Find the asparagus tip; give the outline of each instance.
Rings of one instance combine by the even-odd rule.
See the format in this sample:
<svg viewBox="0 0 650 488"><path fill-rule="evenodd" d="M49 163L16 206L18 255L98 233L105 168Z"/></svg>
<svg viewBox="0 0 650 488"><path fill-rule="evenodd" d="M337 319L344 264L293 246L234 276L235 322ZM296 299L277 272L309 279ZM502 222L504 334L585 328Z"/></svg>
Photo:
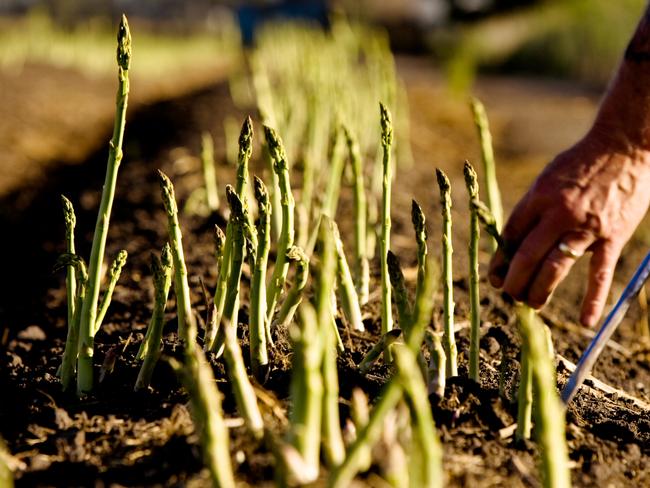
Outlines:
<svg viewBox="0 0 650 488"><path fill-rule="evenodd" d="M436 169L436 175L439 187L441 192L448 192L450 189L450 182L447 176L441 169L437 168Z"/></svg>
<svg viewBox="0 0 650 488"><path fill-rule="evenodd" d="M478 180L476 172L473 167L468 160L465 160L463 170L466 184L469 194L472 199L477 197L479 189L478 186Z"/></svg>
<svg viewBox="0 0 650 488"><path fill-rule="evenodd" d="M382 143L384 146L388 146L392 144L393 135L392 118L389 109L380 101L380 115L382 134Z"/></svg>
<svg viewBox="0 0 650 488"><path fill-rule="evenodd" d="M163 198L163 203L168 214L173 215L177 213L177 206L175 198L174 186L168 176L162 171L158 169L157 172L158 172L159 180Z"/></svg>
<svg viewBox="0 0 650 488"><path fill-rule="evenodd" d="M61 195L61 199L66 227L73 228L76 224L76 218L73 205L69 199L65 195Z"/></svg>
<svg viewBox="0 0 650 488"><path fill-rule="evenodd" d="M246 157L250 157L252 150L253 126L251 117L247 116L242 125L242 126L239 138L239 146L240 156Z"/></svg>
<svg viewBox="0 0 650 488"><path fill-rule="evenodd" d="M215 230L214 237L215 249L217 254L220 255L222 254L225 243L226 238L224 233L219 226L215 224L214 229Z"/></svg>
<svg viewBox="0 0 650 488"><path fill-rule="evenodd" d="M117 63L122 70L129 70L132 53L131 44L131 36L128 23L126 16L122 14L117 36L118 45L117 50Z"/></svg>
<svg viewBox="0 0 650 488"><path fill-rule="evenodd" d="M274 129L268 126L264 125L265 140L270 154L273 161L274 171L278 174L286 165L286 157L284 147L281 138Z"/></svg>
<svg viewBox="0 0 650 488"><path fill-rule="evenodd" d="M226 185L226 194L227 200L231 210L231 218L239 219L243 218L244 212L243 204L242 203L234 188L230 185Z"/></svg>
<svg viewBox="0 0 650 488"><path fill-rule="evenodd" d="M412 219L412 223L415 229L416 233L426 232L425 221L426 221L423 210L417 201L414 198L412 201L411 215Z"/></svg>

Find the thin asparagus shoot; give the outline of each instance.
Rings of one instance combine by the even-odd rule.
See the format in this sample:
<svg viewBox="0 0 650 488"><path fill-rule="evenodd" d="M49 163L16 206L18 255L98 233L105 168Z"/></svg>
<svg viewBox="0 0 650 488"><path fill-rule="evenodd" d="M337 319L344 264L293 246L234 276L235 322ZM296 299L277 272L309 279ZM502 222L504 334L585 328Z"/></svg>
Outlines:
<svg viewBox="0 0 650 488"><path fill-rule="evenodd" d="M250 292L249 330L250 336L250 357L252 370L257 378L265 377L265 370L268 364L267 336L270 337L270 331L267 319L266 308L267 304L266 295L266 277L271 236L270 231L272 209L267 189L260 177L254 177L254 191L258 206L259 217L257 227L257 247Z"/></svg>
<svg viewBox="0 0 650 488"><path fill-rule="evenodd" d="M366 354L363 359L358 365L359 371L363 374L367 373L377 359L382 353L385 350L390 346L395 343L402 333L402 329L394 329L384 334L383 334L374 346Z"/></svg>
<svg viewBox="0 0 650 488"><path fill-rule="evenodd" d="M226 273L225 264L225 258L226 236L219 226L215 225L214 241L215 249L215 255L217 274L217 287L222 287L222 291L218 294L224 297L225 302L225 288L227 284L226 280L222 279L222 275ZM204 350L208 350L211 343L215 340L219 325L217 321L217 307L214 301L210 307L210 313L206 321L206 326L204 338Z"/></svg>
<svg viewBox="0 0 650 488"><path fill-rule="evenodd" d="M429 394L435 394L439 398L443 398L446 384L446 376L445 371L446 360L444 348L439 334L427 329L425 336L425 342L430 355L427 374L428 380L428 388Z"/></svg>
<svg viewBox="0 0 650 488"><path fill-rule="evenodd" d="M172 257L170 245L166 242L159 259L153 254L151 258L151 267L153 275L154 291L154 307L145 338L135 358L143 360L133 391L138 391L149 387L154 370L160 355L160 350L166 305L172 279Z"/></svg>
<svg viewBox="0 0 650 488"><path fill-rule="evenodd" d="M220 204L217 185L214 156L214 142L210 133L206 131L202 133L201 144L201 160L206 192L206 200L209 211L214 212L218 210Z"/></svg>
<svg viewBox="0 0 650 488"><path fill-rule="evenodd" d="M188 275L184 257L181 228L178 219L178 211L173 184L166 174L158 170L159 181L163 203L167 214L169 241L173 260L174 276L174 290L176 295L178 323L178 335L185 343L186 347L193 347L196 339L196 325L191 306L190 293L188 282Z"/></svg>
<svg viewBox="0 0 650 488"><path fill-rule="evenodd" d="M367 425L369 418L369 409L368 398L361 388L356 387L352 390L351 403L351 415L355 432L359 432L361 430ZM371 466L372 460L372 454L370 449L366 450L365 459L360 462L360 471L366 471Z"/></svg>
<svg viewBox="0 0 650 488"><path fill-rule="evenodd" d="M404 331L406 337L408 337L412 314L411 306L409 302L404 277L399 259L392 251L388 251L387 258L388 271L393 291L398 313L400 329Z"/></svg>
<svg viewBox="0 0 650 488"><path fill-rule="evenodd" d="M382 294L381 315L382 323L381 330L384 335L393 328L391 290L387 259L388 252L390 245L391 215L390 217L391 201L392 167L391 158L391 154L393 135L392 122L390 112L384 104L380 103L380 118L382 135L381 140L383 151L382 207L380 249L381 288ZM389 347L383 357L387 363L392 362Z"/></svg>
<svg viewBox="0 0 650 488"><path fill-rule="evenodd" d="M343 310L352 328L357 331L364 331L365 329L362 318L359 300L345 254L343 243L338 228L334 220L329 219L334 241L337 258L337 282Z"/></svg>
<svg viewBox="0 0 650 488"><path fill-rule="evenodd" d="M442 170L436 168L436 174L440 192L440 199L442 211L443 228L442 231L442 252L443 291L444 297L443 306L444 344L447 361L446 371L447 377L457 376L457 349L454 334L454 322L453 317L454 311L453 288L452 239L451 204L450 183L448 178Z"/></svg>
<svg viewBox="0 0 650 488"><path fill-rule="evenodd" d="M86 293L82 306L79 329L78 359L77 374L77 392L80 396L92 390L93 386L93 366L92 361L94 350L94 332L97 314L97 307L100 289L101 271L106 243L119 166L123 156L122 149L129 90L129 72L131 57L131 37L126 16L122 15L121 21L118 29L117 40L118 87L116 99L116 113L112 138L109 143L109 151L106 174L95 229L88 269L88 280Z"/></svg>
<svg viewBox="0 0 650 488"><path fill-rule="evenodd" d="M496 246L504 250L507 260L511 254L510 250L503 239L498 228L496 219L490 210L482 201L476 199L471 201L471 205L472 209L476 214L480 223L484 229L494 240Z"/></svg>
<svg viewBox="0 0 650 488"><path fill-rule="evenodd" d="M239 147L237 173L235 188L237 195L241 201L243 206L244 212L248 215L249 208L248 204L249 174L248 166L252 153L252 149L253 129L252 120L249 115L243 123L239 139ZM254 227L252 220L247 221L251 227Z"/></svg>
<svg viewBox="0 0 650 488"><path fill-rule="evenodd" d="M479 283L479 266L478 259L480 232L479 219L475 207L472 202L478 199L479 189L477 176L475 170L467 160L464 164L464 171L465 181L469 196L470 224L470 234L468 250L469 262L470 329L469 372L469 378L480 383L480 377L479 373L480 367L480 306Z"/></svg>
<svg viewBox="0 0 650 488"><path fill-rule="evenodd" d="M284 327L289 326L302 299L304 290L307 284L309 276L309 265L310 261L305 252L299 246L292 246L287 253L287 258L290 262L295 263L296 271L295 269L294 281L278 313L277 319L277 323Z"/></svg>
<svg viewBox="0 0 650 488"><path fill-rule="evenodd" d="M487 115L483 105L477 98L472 98L471 103L471 107L479 137L481 148L481 152L484 170L485 187L488 205L495 218L496 229L500 231L503 223L503 210L497 178L492 141Z"/></svg>
<svg viewBox="0 0 650 488"><path fill-rule="evenodd" d="M210 472L212 484L219 488L234 488L236 485L232 468L229 449L230 440L222 409L222 396L219 391L210 366L206 361L202 351L198 348L193 348L186 351L184 366L172 357L168 359L169 363L176 372L189 394L192 407L191 411L196 431L200 437L204 462Z"/></svg>
<svg viewBox="0 0 650 488"><path fill-rule="evenodd" d="M103 295L96 320L94 334L96 334L100 329L109 307L115 287L119 279L122 269L126 262L128 254L126 250L121 250L112 264L110 269L107 288Z"/></svg>
<svg viewBox="0 0 650 488"><path fill-rule="evenodd" d="M358 142L348 127L344 126L343 129L347 145L353 174L354 196L355 228L355 282L360 305L364 305L368 302L369 296L369 266L367 252L367 203L364 182L363 165Z"/></svg>
<svg viewBox="0 0 650 488"><path fill-rule="evenodd" d="M70 200L63 195L61 195L65 226L65 233L66 253L71 254L75 254L75 242L74 233L76 222L76 217L73 206ZM68 321L68 331L71 328L75 310L75 298L76 286L75 275L76 271L74 265L69 265L67 271L66 283L67 297ZM76 352L76 343L74 346Z"/></svg>
<svg viewBox="0 0 650 488"><path fill-rule="evenodd" d="M272 161L274 171L278 178L278 187L273 190L279 192L282 215L282 225L277 250L277 257L271 278L267 288L267 317L270 322L273 317L278 300L284 286L289 266L286 256L288 250L294 243L294 210L295 204L290 185L289 170L285 152L281 139L272 128L264 126L265 139Z"/></svg>
<svg viewBox="0 0 650 488"><path fill-rule="evenodd" d="M335 122L333 128L332 143L329 168L328 183L325 191L325 195L322 208L322 213L332 218L335 218L338 204L341 182L344 166L345 159L344 150L344 140L340 123Z"/></svg>
<svg viewBox="0 0 650 488"><path fill-rule="evenodd" d="M520 378L518 390L518 406L517 419L516 440L529 439L531 434L532 428L533 387L533 366L530 361L527 345L523 343L521 351L521 355ZM528 314L534 313L533 309L529 309L521 312ZM530 320L529 317L524 320Z"/></svg>
<svg viewBox="0 0 650 488"><path fill-rule="evenodd" d="M416 287L416 296L421 287L425 276L425 269L428 252L427 243L427 237L426 221L423 210L416 200L412 200L411 216L414 229L417 246L417 253L418 267Z"/></svg>

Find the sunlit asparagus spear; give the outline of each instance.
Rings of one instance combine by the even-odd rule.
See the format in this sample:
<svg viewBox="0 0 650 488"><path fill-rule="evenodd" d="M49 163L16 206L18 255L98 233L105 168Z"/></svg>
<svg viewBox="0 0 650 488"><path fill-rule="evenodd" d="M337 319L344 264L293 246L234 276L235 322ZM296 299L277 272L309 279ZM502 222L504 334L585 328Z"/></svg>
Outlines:
<svg viewBox="0 0 650 488"><path fill-rule="evenodd" d="M492 142L487 116L483 105L478 99L474 98L471 101L471 106L480 141L481 148L481 152L484 168L485 187L488 205L495 218L496 229L500 231L503 223L503 211L498 183L496 176L496 172Z"/></svg>
<svg viewBox="0 0 650 488"><path fill-rule="evenodd" d="M365 461L368 449L374 445L382 430L384 420L402 398L403 388L400 381L391 379L384 389L379 399L371 412L368 422L363 429L359 430L356 439L348 449L345 460L336 468L330 471L328 479L328 486L334 488L349 487L352 480ZM411 335L406 343L414 354L419 351L422 341L425 328L430 323L433 306L434 283L436 278L435 267L431 262L427 263L426 278L415 300L420 302L415 308L418 312L414 320Z"/></svg>
<svg viewBox="0 0 650 488"><path fill-rule="evenodd" d="M416 294L417 296L417 291L422 285L424 279L427 256L428 256L426 222L424 214L421 207L416 200L412 200L411 216L414 229L417 246L417 251L418 267L416 287Z"/></svg>
<svg viewBox="0 0 650 488"><path fill-rule="evenodd" d="M243 205L232 186L228 185L226 188L226 195L231 212L229 225L230 224L232 231L232 240L231 263L227 286L226 297L216 339L209 345L209 349L215 352L220 352L224 337L224 323L230 323L231 327L237 328L239 307L239 293L245 247L245 225L247 225Z"/></svg>
<svg viewBox="0 0 650 488"><path fill-rule="evenodd" d="M209 132L205 131L202 135L201 143L201 160L206 192L206 199L208 207L211 212L215 212L219 207L219 197L218 193L216 175L214 157L214 144L213 139Z"/></svg>
<svg viewBox="0 0 650 488"><path fill-rule="evenodd" d="M388 251L387 260L388 270L396 304L399 318L399 327L405 332L405 336L408 336L412 313L404 278L399 259L392 251Z"/></svg>
<svg viewBox="0 0 650 488"><path fill-rule="evenodd" d="M173 358L169 358L169 363L179 376L189 394L192 407L191 411L196 431L200 437L204 462L210 473L213 486L220 488L232 488L236 486L232 469L229 448L230 443L228 430L225 423L221 403L222 398L213 375L211 367L206 361L202 351L198 347L187 350L184 366Z"/></svg>
<svg viewBox="0 0 650 488"><path fill-rule="evenodd" d="M335 218L338 204L342 176L344 167L345 157L344 149L345 143L340 123L335 121L333 126L332 143L328 176L327 185L322 207L322 213L332 218Z"/></svg>
<svg viewBox="0 0 650 488"><path fill-rule="evenodd" d="M75 254L75 242L74 233L76 222L76 217L73 206L69 199L61 194L65 226L65 231L66 253L71 254ZM73 265L69 265L67 271L66 283L68 318L68 332L72 325L75 309L75 298L76 286L75 275L76 271ZM75 343L74 348L76 352L77 345Z"/></svg>
<svg viewBox="0 0 650 488"><path fill-rule="evenodd" d="M294 237L294 200L290 185L288 164L281 139L272 128L265 126L265 139L272 159L274 171L278 178L279 187L273 190L279 192L282 215L282 226L277 249L277 257L271 279L267 287L267 317L270 321L273 317L278 300L284 286L289 266L286 256L288 249L293 245Z"/></svg>
<svg viewBox="0 0 650 488"><path fill-rule="evenodd" d="M121 250L110 267L107 288L103 295L96 320L94 334L96 334L100 329L111 302L113 292L118 281L123 267L126 262L128 254L126 250Z"/></svg>
<svg viewBox="0 0 650 488"><path fill-rule="evenodd" d="M481 200L476 199L471 202L472 209L476 214L480 223L484 229L494 240L497 246L504 250L506 259L508 259L510 252L498 229L496 220L490 210Z"/></svg>
<svg viewBox="0 0 650 488"><path fill-rule="evenodd" d="M224 357L226 361L228 375L233 388L235 398L238 410L240 414L244 419L248 428L256 438L261 439L264 433L264 424L258 404L255 392L247 374L241 350L236 335L236 328L231 324L226 323L224 330L225 344L224 353Z"/></svg>
<svg viewBox="0 0 650 488"><path fill-rule="evenodd" d="M167 214L169 241L173 260L174 276L174 289L176 297L178 322L178 335L185 343L186 347L194 347L195 343L197 330L194 316L191 308L190 291L188 283L188 275L184 257L181 228L178 219L178 211L173 184L166 174L158 170L159 181L163 203Z"/></svg>
<svg viewBox="0 0 650 488"><path fill-rule="evenodd" d="M298 307L302 299L303 291L308 282L309 274L309 264L310 260L300 247L294 246L287 251L287 259L291 262L295 263L296 268L295 272L294 281L278 313L277 322L284 327L288 326L291 322Z"/></svg>
<svg viewBox="0 0 650 488"><path fill-rule="evenodd" d="M263 373L260 368L265 368L268 364L267 338L270 334L269 325L267 320L266 277L271 235L270 236L271 215L272 211L268 193L266 187L260 178L254 177L254 191L258 206L259 218L257 226L257 247L250 292L250 311L249 315L250 351L251 366L254 373L258 378Z"/></svg>
<svg viewBox="0 0 650 488"><path fill-rule="evenodd" d="M382 206L381 223L380 252L381 285L382 293L381 317L382 321L382 335L393 329L391 290L387 259L388 252L390 248L390 241L391 219L390 213L391 205L391 190L392 176L391 153L393 134L392 123L390 113L385 105L380 102L380 118L382 134L381 141L383 152ZM387 363L391 362L390 348L388 348L383 356Z"/></svg>
<svg viewBox="0 0 650 488"><path fill-rule="evenodd" d="M86 293L82 306L79 329L78 359L77 374L77 393L81 395L92 390L93 386L93 368L92 361L94 349L94 336L101 277L101 272L117 178L118 170L123 156L122 147L129 90L129 79L128 75L131 58L131 37L126 17L123 15L118 29L117 40L118 87L116 99L116 114L112 138L109 144L109 151L106 174L95 229L88 269L88 280Z"/></svg>
<svg viewBox="0 0 650 488"><path fill-rule="evenodd" d="M328 219L331 227L337 258L337 282L343 310L350 324L354 330L360 331L364 331L365 329L362 319L361 310L359 304L359 300L345 254L342 240L337 225L332 219Z"/></svg>
<svg viewBox="0 0 650 488"><path fill-rule="evenodd" d="M150 384L154 369L159 358L164 322L164 315L172 279L172 258L170 245L166 243L162 251L160 260L153 254L151 260L151 267L153 275L154 291L154 307L145 338L136 356L137 359L144 360L138 375L134 389L136 391L147 388Z"/></svg>
<svg viewBox="0 0 650 488"><path fill-rule="evenodd" d="M399 338L402 333L402 329L394 329L384 334L383 334L374 346L366 354L358 366L360 372L365 374L380 355Z"/></svg>
<svg viewBox="0 0 650 488"><path fill-rule="evenodd" d="M222 291L217 293L223 297L225 303L225 290L227 283L226 279L222 279L222 274L227 273L225 257L226 236L219 226L215 225L214 241L215 247L215 252L216 268L218 273L217 278L217 286L222 287ZM217 321L217 308L215 303L213 302L210 308L210 313L206 321L206 326L204 340L204 350L209 350L209 345L215 340L218 330L219 323Z"/></svg>
<svg viewBox="0 0 650 488"><path fill-rule="evenodd" d="M469 162L465 160L464 169L465 181L469 196L470 224L470 234L468 250L469 262L470 327L469 372L469 377L476 382L480 382L479 372L480 368L480 307L479 284L479 266L478 259L480 232L478 215L472 202L478 199L479 190L476 172Z"/></svg>
<svg viewBox="0 0 650 488"><path fill-rule="evenodd" d="M428 397L427 388L420 373L415 354L408 347L400 346L394 349L398 376L409 399L408 403L411 414L414 440L419 446L418 452L422 460L421 466L422 474L419 486L434 487L439 487L443 486L442 450L431 412L431 407Z"/></svg>
<svg viewBox="0 0 650 488"><path fill-rule="evenodd" d="M290 329L293 345L293 356L290 394L293 401L293 408L291 412L291 425L290 440L311 472L318 473L321 436L323 385L321 370L323 347L321 342L317 312L309 301L304 300L298 308L298 325Z"/></svg>
<svg viewBox="0 0 650 488"><path fill-rule="evenodd" d="M567 447L565 433L565 410L556 389L556 377L553 365L554 358L550 356L543 322L539 318L529 307L522 305L517 305L516 310L519 321L519 326L522 338L527 349L533 372L533 390L537 405L535 409L536 436L541 449L543 483L545 487L562 488L571 486Z"/></svg>
<svg viewBox="0 0 650 488"><path fill-rule="evenodd" d="M428 375L429 386L428 390L430 394L435 394L441 399L444 395L446 380L446 355L439 334L433 332L427 328L425 336L425 340L430 356L428 368Z"/></svg>
<svg viewBox="0 0 650 488"><path fill-rule="evenodd" d="M359 304L364 305L368 302L369 290L369 266L367 254L367 208L362 159L358 143L356 139L349 129L344 126L343 129L346 140L353 174L354 196L355 226L355 268L356 288L359 299Z"/></svg>
<svg viewBox="0 0 650 488"><path fill-rule="evenodd" d="M452 224L451 219L451 204L450 183L448 178L442 170L436 168L436 174L439 187L443 221L442 238L442 242L443 264L442 268L443 276L443 291L444 295L443 308L444 316L443 314L444 333L443 342L447 359L447 364L446 371L447 377L457 376L457 349L454 334L454 307L453 292L452 235L451 228Z"/></svg>
<svg viewBox="0 0 650 488"><path fill-rule="evenodd" d="M78 345L78 334L81 315L81 307L86 294L87 274L85 262L78 255L66 253L59 258L55 266L55 270L63 266L72 267L75 272L75 279L76 289L74 294L75 298L74 313L68 328L65 348L60 369L60 375L62 386L64 391L68 390L75 377L76 365L78 353L77 349Z"/></svg>
<svg viewBox="0 0 650 488"><path fill-rule="evenodd" d="M249 115L243 123L239 139L239 147L237 173L235 188L237 195L241 201L250 226L254 228L254 224L249 215L248 195L249 187L249 172L248 167L252 152L253 127L252 120Z"/></svg>
<svg viewBox="0 0 650 488"><path fill-rule="evenodd" d="M516 437L518 440L530 438L532 427L533 388L533 373L532 366L526 344L522 344L521 353L520 376L517 401L518 403L517 422ZM533 309L529 308L520 312L529 315L534 313ZM521 320L530 320L529 316L527 318Z"/></svg>

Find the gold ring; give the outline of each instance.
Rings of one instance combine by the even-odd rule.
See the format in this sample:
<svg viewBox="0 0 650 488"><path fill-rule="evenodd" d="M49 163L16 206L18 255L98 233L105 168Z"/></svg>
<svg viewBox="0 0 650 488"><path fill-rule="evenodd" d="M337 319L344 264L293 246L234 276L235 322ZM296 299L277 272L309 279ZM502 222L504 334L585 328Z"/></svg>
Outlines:
<svg viewBox="0 0 650 488"><path fill-rule="evenodd" d="M581 258L582 254L572 248L565 243L564 242L560 242L557 247L560 252L565 256L572 259L576 259Z"/></svg>

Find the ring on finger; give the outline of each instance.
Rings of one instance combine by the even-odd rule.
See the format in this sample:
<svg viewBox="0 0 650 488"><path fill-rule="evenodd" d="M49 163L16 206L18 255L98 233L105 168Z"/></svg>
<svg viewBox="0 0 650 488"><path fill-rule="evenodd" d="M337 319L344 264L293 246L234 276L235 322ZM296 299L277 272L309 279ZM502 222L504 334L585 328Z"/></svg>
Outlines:
<svg viewBox="0 0 650 488"><path fill-rule="evenodd" d="M560 242L557 246L558 250L565 256L572 259L576 259L581 258L582 254L571 247L564 242Z"/></svg>

